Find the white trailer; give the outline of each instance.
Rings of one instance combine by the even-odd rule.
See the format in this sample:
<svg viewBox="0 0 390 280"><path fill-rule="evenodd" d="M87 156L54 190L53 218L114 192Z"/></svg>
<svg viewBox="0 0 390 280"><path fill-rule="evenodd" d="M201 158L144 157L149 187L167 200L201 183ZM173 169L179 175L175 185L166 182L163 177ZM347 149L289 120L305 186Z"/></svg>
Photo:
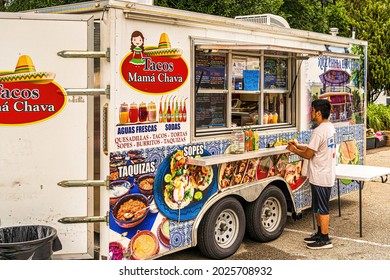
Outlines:
<svg viewBox="0 0 390 280"><path fill-rule="evenodd" d="M248 21L260 17L227 18L154 6L151 1L114 1L110 0L47 8L27 13L0 14L1 26L8 26L2 37L0 67L11 70L21 55L33 57L36 68L55 73L56 77L45 84L57 86L53 93L61 92L67 101L50 116L42 115L39 120L32 120L34 112L21 112L16 105L5 110L4 104L25 97L5 98L4 88L22 90L25 84L36 84L30 81L2 82L1 77L13 75L18 71L3 71L0 76L1 165L0 196L1 226L29 224L47 224L56 227L64 248L54 254L55 258L93 258L94 243L93 232L100 233L99 259L151 259L196 245L207 257L221 259L233 254L238 248L246 231L255 240L265 243L282 235L288 215L297 220L310 205L310 188L305 173L305 162L285 149L286 140L294 139L307 144L311 134L310 103L315 98L328 98L332 103L332 120L336 126L339 162L362 165L365 151L365 82L367 41L292 29L279 20L277 26ZM234 154L236 143L232 141L232 132L246 130L246 152ZM358 184L343 180L341 189L343 194L356 190ZM100 228L93 226L92 222L100 222ZM20 120L10 123L10 116ZM335 187L332 197L337 196Z"/></svg>

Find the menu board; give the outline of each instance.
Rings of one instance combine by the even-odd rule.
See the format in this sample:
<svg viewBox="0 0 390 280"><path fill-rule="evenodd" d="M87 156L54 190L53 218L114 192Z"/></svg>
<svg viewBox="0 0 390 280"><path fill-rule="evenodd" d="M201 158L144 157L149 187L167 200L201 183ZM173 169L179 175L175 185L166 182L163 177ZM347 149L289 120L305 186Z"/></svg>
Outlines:
<svg viewBox="0 0 390 280"><path fill-rule="evenodd" d="M245 59L233 58L232 65L232 74L233 78L238 79L242 79L243 77L243 72L246 68L246 61Z"/></svg>
<svg viewBox="0 0 390 280"><path fill-rule="evenodd" d="M256 91L259 90L259 83L260 71L258 70L244 70L243 73L244 86L244 90L252 91Z"/></svg>
<svg viewBox="0 0 390 280"><path fill-rule="evenodd" d="M226 58L225 54L207 54L199 52L196 52L196 89L225 89Z"/></svg>
<svg viewBox="0 0 390 280"><path fill-rule="evenodd" d="M196 93L196 104L195 109L196 107L196 128L209 127L219 127L226 126L226 111L227 93Z"/></svg>
<svg viewBox="0 0 390 280"><path fill-rule="evenodd" d="M287 59L277 58L267 58L264 62L264 88L267 89L287 89Z"/></svg>

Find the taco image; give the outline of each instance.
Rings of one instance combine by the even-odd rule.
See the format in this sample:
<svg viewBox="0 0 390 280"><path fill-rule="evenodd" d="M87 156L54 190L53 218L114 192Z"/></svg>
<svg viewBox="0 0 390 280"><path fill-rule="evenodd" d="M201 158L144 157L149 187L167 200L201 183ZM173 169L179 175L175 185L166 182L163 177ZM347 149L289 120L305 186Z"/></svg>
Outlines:
<svg viewBox="0 0 390 280"><path fill-rule="evenodd" d="M286 154L282 154L279 158L276 165L276 176L279 176L284 177L285 175L286 167L288 163L288 158Z"/></svg>
<svg viewBox="0 0 390 280"><path fill-rule="evenodd" d="M186 164L186 160L184 156L184 152L183 150L179 150L172 156L170 164L170 170L172 174L174 174L178 173L178 175L184 174L183 173L183 169L185 168Z"/></svg>
<svg viewBox="0 0 390 280"><path fill-rule="evenodd" d="M172 179L169 184L165 185L164 196L164 200L167 206L171 209L175 210L182 209L190 204L193 198L194 193L194 189L189 182L189 175L180 175L182 176L177 176Z"/></svg>
<svg viewBox="0 0 390 280"><path fill-rule="evenodd" d="M245 160L238 161L236 167L233 177L233 181L232 185L235 185L240 184L245 174L247 167L248 161L247 159L243 159Z"/></svg>
<svg viewBox="0 0 390 280"><path fill-rule="evenodd" d="M285 180L290 184L296 184L299 179L300 179L302 175L301 176L302 165L302 161L298 161L300 162L291 163L286 166L285 176Z"/></svg>
<svg viewBox="0 0 390 280"><path fill-rule="evenodd" d="M188 166L189 181L192 187L196 189L197 190L203 191L209 186L212 181L213 177L213 171L211 166L195 166L189 165L191 166Z"/></svg>
<svg viewBox="0 0 390 280"><path fill-rule="evenodd" d="M183 150L178 150L172 154L169 164L170 173L166 173L164 177L164 182L169 184L165 185L164 194L164 200L167 206L173 210L182 209L191 203L193 200L198 201L203 198L202 192L206 190L212 182L214 174L212 166L200 166L190 165L186 163L186 158ZM197 195L193 196L196 190Z"/></svg>
<svg viewBox="0 0 390 280"><path fill-rule="evenodd" d="M259 159L250 159L248 162L248 166L245 174L243 178L242 183L248 183L254 181L256 176L257 168L259 161Z"/></svg>
<svg viewBox="0 0 390 280"><path fill-rule="evenodd" d="M359 161L359 153L356 141L354 140L351 140L347 141L341 142L339 149L339 159L341 164L357 164Z"/></svg>
<svg viewBox="0 0 390 280"><path fill-rule="evenodd" d="M234 171L238 162L229 162L227 163L223 163L221 166L219 173L219 181L221 188L225 188L231 185L232 180Z"/></svg>

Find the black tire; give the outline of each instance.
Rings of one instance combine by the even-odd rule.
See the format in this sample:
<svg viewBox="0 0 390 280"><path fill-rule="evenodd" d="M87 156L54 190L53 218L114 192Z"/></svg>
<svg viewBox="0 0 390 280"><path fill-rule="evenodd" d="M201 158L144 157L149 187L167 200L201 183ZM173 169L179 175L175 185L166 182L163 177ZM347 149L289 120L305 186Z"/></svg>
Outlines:
<svg viewBox="0 0 390 280"><path fill-rule="evenodd" d="M263 191L259 197L253 202L248 204L246 208L247 232L252 239L262 242L266 242L277 239L283 232L287 218L287 206L286 199L282 191L277 187L269 184Z"/></svg>
<svg viewBox="0 0 390 280"><path fill-rule="evenodd" d="M203 218L198 229L198 247L204 256L214 259L222 259L230 256L236 252L241 244L245 233L245 213L243 208L239 201L232 197L227 197L218 202L209 209Z"/></svg>

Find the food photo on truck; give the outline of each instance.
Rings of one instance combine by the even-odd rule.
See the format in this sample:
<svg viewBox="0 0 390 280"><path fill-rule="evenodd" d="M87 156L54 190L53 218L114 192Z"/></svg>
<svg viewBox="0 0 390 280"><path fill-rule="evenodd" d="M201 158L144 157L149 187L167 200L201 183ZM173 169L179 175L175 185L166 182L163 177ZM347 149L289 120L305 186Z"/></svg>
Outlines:
<svg viewBox="0 0 390 280"><path fill-rule="evenodd" d="M1 160L3 190L7 195L0 196L2 209L1 226L17 224L44 224L56 227L63 249L53 254L56 259L85 259L92 258L118 260L153 259L194 246L210 259L224 259L237 252L246 232L254 241L265 242L275 240L283 233L288 215L299 220L303 211L311 207L311 192L306 173L307 161L285 149L290 139L307 145L312 132L310 101L321 98L328 99L332 105L331 119L337 131L336 140L338 159L342 164L364 164L365 146L365 82L367 41L293 29L284 20L272 15L258 15L250 18L273 17L281 22L277 25L262 24L242 18L234 19L154 6L151 1L96 1L41 9L19 14L0 13L0 24L11 28L24 27L15 40L15 31L3 34L1 70L12 69L22 53L32 57L39 68L55 73L55 79L37 84L30 80L15 83L4 75L0 76L1 148L8 147ZM51 113L34 114L28 110L20 110L14 99L28 99L25 88L47 93L61 99ZM36 24L46 26L50 35L67 38L51 42L44 49L37 47L45 41L44 31L25 41ZM349 180L341 180L341 196L359 190L359 183ZM99 253L94 257L94 231L99 233ZM49 104L41 95L26 101ZM32 162L38 162L35 168L22 174L15 170L28 170ZM15 98L6 94L15 90L22 93ZM332 191L332 200L338 197L336 184ZM16 104L5 111L6 102ZM17 66L12 75L20 72ZM44 111L42 104L36 110Z"/></svg>

